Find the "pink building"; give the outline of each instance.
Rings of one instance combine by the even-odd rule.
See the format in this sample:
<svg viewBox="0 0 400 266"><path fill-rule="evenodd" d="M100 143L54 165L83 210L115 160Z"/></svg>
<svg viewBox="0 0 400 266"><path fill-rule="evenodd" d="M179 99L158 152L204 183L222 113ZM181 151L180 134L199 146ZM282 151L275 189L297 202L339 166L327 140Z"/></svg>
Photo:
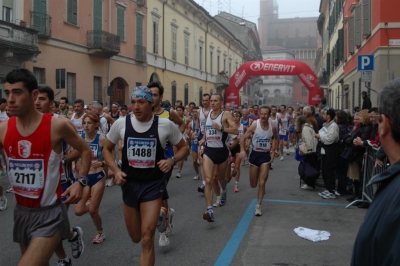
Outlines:
<svg viewBox="0 0 400 266"><path fill-rule="evenodd" d="M78 98L84 99L86 103L93 100L100 100L109 105L111 101L128 104L130 91L136 86L141 84L146 85L146 54L147 26L146 19L147 9L145 5L146 1L98 0L74 0L56 1L34 0L25 2L23 17L29 27L39 30L39 42L38 46L41 53L37 57L37 62L25 62L25 67L33 71L40 84L47 84L55 90L57 97L67 96L70 102Z"/></svg>

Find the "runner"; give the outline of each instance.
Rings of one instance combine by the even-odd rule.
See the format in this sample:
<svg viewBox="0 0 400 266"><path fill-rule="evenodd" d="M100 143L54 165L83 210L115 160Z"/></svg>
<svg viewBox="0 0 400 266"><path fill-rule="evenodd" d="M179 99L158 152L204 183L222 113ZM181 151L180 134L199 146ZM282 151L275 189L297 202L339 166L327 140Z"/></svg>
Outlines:
<svg viewBox="0 0 400 266"><path fill-rule="evenodd" d="M131 96L132 107L134 114L118 120L114 124L107 135L103 152L105 160L115 174L115 183L122 186L125 221L129 235L134 243L142 242L142 252L139 265L155 265L154 240L155 230L157 226L165 231L167 226L165 219L159 221L159 217L163 192L166 188L164 173L168 173L176 162L185 158L189 153L188 147L183 139L182 135L173 122L153 114L152 110L154 103L152 92L147 87L141 86L135 88ZM122 170L118 169L111 152L120 138L124 140ZM164 151L167 140L179 148L177 152L172 158L165 159Z"/></svg>
<svg viewBox="0 0 400 266"><path fill-rule="evenodd" d="M68 104L69 102L67 97L61 97L59 103L59 109L58 114L64 116L64 117L68 117L69 107L68 109Z"/></svg>
<svg viewBox="0 0 400 266"><path fill-rule="evenodd" d="M82 121L85 115L84 104L84 100L80 99L76 99L74 102L74 113L71 118L71 120L75 126L79 135L80 135L84 132L83 131Z"/></svg>
<svg viewBox="0 0 400 266"><path fill-rule="evenodd" d="M270 120L274 126L278 129L279 125L278 120L279 120L277 112L277 107L274 105L272 105L271 108L271 114L269 118L269 122ZM270 169L268 170L273 170L273 164L275 157L275 153L271 153L271 158ZM275 149L277 147L271 147L271 150ZM275 143L274 141L273 143Z"/></svg>
<svg viewBox="0 0 400 266"><path fill-rule="evenodd" d="M265 194L265 185L267 181L269 173L269 163L271 159L270 151L272 139L274 135L275 147L277 147L279 140L276 128L269 119L271 111L270 107L261 107L260 112L260 119L251 125L240 141L241 152L240 153L241 158L244 158L246 154L244 147L245 140L249 138L253 135L252 140L252 150L249 157L250 167L250 171L249 175L250 179L250 185L253 189L258 186L258 202L255 209L255 216L262 216L261 208L262 200ZM277 148L275 150L275 156L280 156Z"/></svg>
<svg viewBox="0 0 400 266"><path fill-rule="evenodd" d="M113 103L111 107L111 111L110 115L111 117L114 121L116 120L120 117L120 113L119 106L117 103Z"/></svg>
<svg viewBox="0 0 400 266"><path fill-rule="evenodd" d="M94 114L87 114L83 120L84 133L81 136L90 147L92 152L91 161L91 166L88 175L88 185L84 189L82 199L79 203L74 206L74 211L77 216L81 216L89 212L96 228L96 234L92 242L94 244L101 244L105 239L105 235L102 224L102 219L99 213L99 207L104 193L105 185L105 179L106 175L104 170L105 163L101 152L104 145L105 137L98 133L98 129L100 124L100 117ZM80 160L77 163L77 172L80 172Z"/></svg>
<svg viewBox="0 0 400 266"><path fill-rule="evenodd" d="M182 106L177 106L176 108L176 112L178 115L178 117L182 120L185 125L185 131L182 133L185 141L186 141L186 127L188 122L191 122L186 120L191 120L187 118L184 114L184 107ZM181 178L181 171L183 167L184 161L185 160L180 160L182 161L178 161L177 166L178 166L177 175L176 173L176 178ZM174 153L176 153L176 147L172 147L174 148ZM179 126L178 123L177 126Z"/></svg>
<svg viewBox="0 0 400 266"><path fill-rule="evenodd" d="M291 117L287 112L286 107L285 105L281 105L280 109L281 111L278 117L279 130L279 134L280 144L279 142L280 152L281 155L280 160L283 161L284 159L284 154L283 147L285 146L287 150L287 155L290 155L289 150L289 146L288 142L289 138L289 126L293 123L293 119Z"/></svg>
<svg viewBox="0 0 400 266"><path fill-rule="evenodd" d="M3 122L8 120L9 118L6 111L7 102L6 99L2 98L0 100L0 124ZM3 165L2 161L3 159L5 163L6 162L4 150L0 149L1 158L0 159L0 178L7 175L7 170L6 172L7 165ZM5 195L4 194L4 190L2 185L0 183L0 211L6 210L7 206L7 199Z"/></svg>
<svg viewBox="0 0 400 266"><path fill-rule="evenodd" d="M200 108L198 114L199 114L200 128L201 134L199 137L203 138L203 137L205 133L205 126L207 117L210 110L211 110L210 103L211 95L206 93L207 94L203 94L202 100L203 108ZM202 157L203 152L203 148L202 146L198 146L198 151L200 167L200 174L202 178L202 185L198 188L198 192L203 193L204 193L206 182L206 178L203 169L203 155Z"/></svg>
<svg viewBox="0 0 400 266"><path fill-rule="evenodd" d="M225 178L225 173L226 171L229 152L225 144L228 134L238 134L238 130L233 120L231 113L222 111L221 108L223 101L222 95L218 94L213 94L211 97L211 107L212 109L209 113L206 121L205 130L205 134L203 138L200 142L200 146L205 145L203 156L204 163L203 170L206 177L205 197L206 199L207 208L202 217L209 222L214 222L214 217L212 203L212 191L211 189L212 185L214 164L218 166L218 176L221 187L221 196L220 205L223 206L226 204L227 194L226 188L227 182Z"/></svg>
<svg viewBox="0 0 400 266"><path fill-rule="evenodd" d="M164 88L160 82L153 82L148 85L148 87L151 91L153 95L154 105L153 110L153 114L170 120L177 125L179 125L179 130L182 134L186 127L182 119L180 119L177 113L167 108L161 107L160 104L163 98ZM168 237L172 230L173 226L173 218L175 211L173 208L169 208L168 204L168 200L169 196L166 188L163 193L162 202L162 208L160 211L160 219L166 219L167 227L167 231L162 227L158 227L160 234L159 242L159 246L167 246L170 242ZM166 145L165 154L166 159L174 157L174 153L172 145L168 141ZM172 173L173 167L171 167L169 172L165 173L164 176L167 185Z"/></svg>
<svg viewBox="0 0 400 266"><path fill-rule="evenodd" d="M62 147L62 162L61 181L62 191L64 192L75 182L75 178L72 171L72 161L76 159L80 156L79 152L72 153L68 152L67 145L63 140ZM36 110L44 114L48 113L53 115L53 117L58 117L69 123L71 127L75 130L74 124L69 120L63 116L56 114L52 114L51 109L52 104L54 100L54 93L53 89L47 86L42 86L38 88L39 92L35 105ZM84 245L82 237L83 235L82 229L78 226L70 229L69 238L68 240L71 246L72 252L72 256L75 258L79 258L82 254L84 250ZM65 266L72 265L70 258L66 255L63 244L61 240L55 251L56 254L59 259L58 262L58 266ZM69 207L69 204L66 204L67 211Z"/></svg>
<svg viewBox="0 0 400 266"><path fill-rule="evenodd" d="M191 142L191 149L193 162L193 166L196 173L196 174L193 179L195 180L199 180L200 179L199 170L199 166L198 147L198 143L199 139L201 136L200 121L198 117L198 112L199 108L197 107L193 107L192 110L192 120L189 127L190 129L188 132L188 138L190 138Z"/></svg>
<svg viewBox="0 0 400 266"><path fill-rule="evenodd" d="M70 228L66 209L64 204L76 203L80 200L83 188L87 183L86 175L89 169L90 157L90 149L76 133L70 125L61 119L52 118L51 114L42 114L35 110L35 101L39 93L36 79L31 71L24 69L16 69L7 74L5 81L4 88L9 107L9 111L13 117L5 123L0 124L0 146L4 146L8 161L9 175L17 204L14 211L14 241L20 244L22 256L18 265L47 265L60 240L69 238ZM60 178L61 166L62 139L82 154L82 176L62 194ZM62 196L68 198L61 204Z"/></svg>
<svg viewBox="0 0 400 266"><path fill-rule="evenodd" d="M233 114L233 118L235 123L238 128L239 135L238 133L237 137L237 141L232 144L228 147L231 153L232 158L231 171L231 175L235 180L234 187L234 191L235 193L239 192L239 188L238 185L240 177L240 166L242 158L240 158L240 140L242 136L246 133L247 129L240 121L241 119L241 113L238 111L234 111Z"/></svg>

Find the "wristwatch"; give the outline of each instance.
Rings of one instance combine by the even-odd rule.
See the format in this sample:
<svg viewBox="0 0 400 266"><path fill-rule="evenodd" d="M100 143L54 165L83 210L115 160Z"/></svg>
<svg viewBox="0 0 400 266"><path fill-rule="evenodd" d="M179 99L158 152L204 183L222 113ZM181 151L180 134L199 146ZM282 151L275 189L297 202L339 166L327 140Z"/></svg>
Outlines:
<svg viewBox="0 0 400 266"><path fill-rule="evenodd" d="M171 158L175 165L177 162L177 161L175 157L173 155Z"/></svg>
<svg viewBox="0 0 400 266"><path fill-rule="evenodd" d="M86 187L87 186L89 181L88 177L81 175L80 175L78 179L78 182L84 187Z"/></svg>

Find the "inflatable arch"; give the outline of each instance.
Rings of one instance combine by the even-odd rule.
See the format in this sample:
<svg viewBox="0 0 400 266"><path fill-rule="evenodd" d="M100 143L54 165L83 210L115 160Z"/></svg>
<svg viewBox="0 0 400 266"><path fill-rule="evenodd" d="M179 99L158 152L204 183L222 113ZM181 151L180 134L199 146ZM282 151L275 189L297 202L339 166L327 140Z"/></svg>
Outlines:
<svg viewBox="0 0 400 266"><path fill-rule="evenodd" d="M261 61L251 61L244 64L238 68L234 75L233 74L229 81L229 86L225 90L225 102L229 102L235 107L240 104L239 94L239 90L251 76L257 76L278 75L282 76L297 75L308 90L308 104L311 105L319 104L323 93L318 84L318 80L315 74L307 64L301 61L295 60L263 60Z"/></svg>

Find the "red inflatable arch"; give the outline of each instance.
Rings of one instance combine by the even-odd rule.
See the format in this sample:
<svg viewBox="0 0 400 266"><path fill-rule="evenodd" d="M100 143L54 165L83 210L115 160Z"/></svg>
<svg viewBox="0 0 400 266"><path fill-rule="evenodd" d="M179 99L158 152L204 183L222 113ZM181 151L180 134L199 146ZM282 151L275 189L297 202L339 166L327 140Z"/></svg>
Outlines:
<svg viewBox="0 0 400 266"><path fill-rule="evenodd" d="M318 80L315 74L307 64L301 61L293 60L264 60L260 61L254 61L248 62L242 65L229 80L229 87L225 89L225 101L230 103L236 107L240 104L239 94L239 90L251 76L283 75L297 75L309 91L308 96L308 104L313 105L320 103L323 93L318 84Z"/></svg>

